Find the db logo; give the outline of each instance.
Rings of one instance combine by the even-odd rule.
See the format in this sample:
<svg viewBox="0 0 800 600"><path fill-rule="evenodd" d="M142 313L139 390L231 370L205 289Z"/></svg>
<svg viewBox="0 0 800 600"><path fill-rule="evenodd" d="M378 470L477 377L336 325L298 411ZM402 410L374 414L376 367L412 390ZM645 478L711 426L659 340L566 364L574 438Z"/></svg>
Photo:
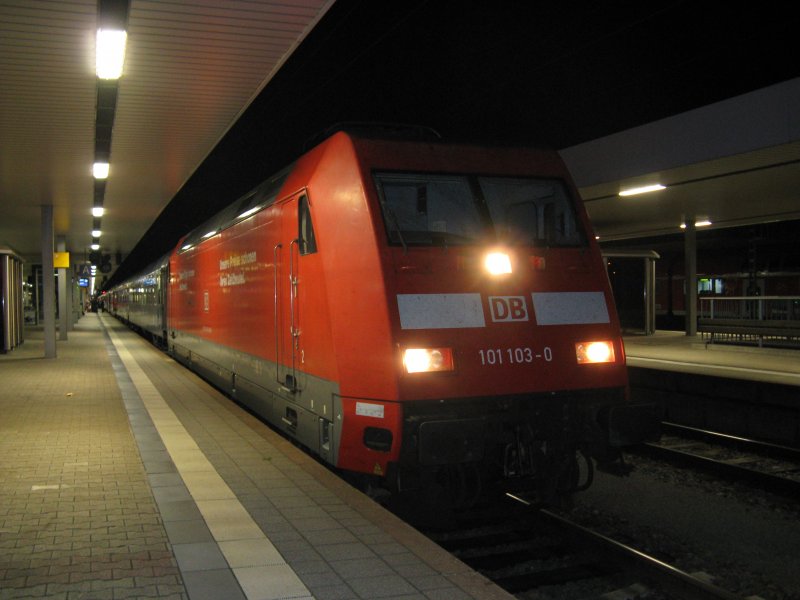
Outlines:
<svg viewBox="0 0 800 600"><path fill-rule="evenodd" d="M489 305L492 321L497 322L528 321L528 317L526 301L524 296L488 296Z"/></svg>

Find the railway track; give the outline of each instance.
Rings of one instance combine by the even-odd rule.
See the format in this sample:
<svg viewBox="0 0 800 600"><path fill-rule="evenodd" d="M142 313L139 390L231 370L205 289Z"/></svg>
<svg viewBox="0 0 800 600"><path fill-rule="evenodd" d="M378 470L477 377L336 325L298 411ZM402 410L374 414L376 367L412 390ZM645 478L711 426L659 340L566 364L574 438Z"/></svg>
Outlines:
<svg viewBox="0 0 800 600"><path fill-rule="evenodd" d="M594 532L548 510L534 507L524 497L508 496L514 503L493 510L497 512L463 515L457 527L439 532L427 532L428 536L461 560L522 600L551 598L560 600L596 598L646 598L653 600L737 600L741 597L714 586L701 577L694 576L618 541Z"/></svg>
<svg viewBox="0 0 800 600"><path fill-rule="evenodd" d="M740 437L668 423L663 423L664 434L659 442L642 444L627 451L711 472L737 482L744 482L770 492L794 498L800 497L800 449L792 448Z"/></svg>

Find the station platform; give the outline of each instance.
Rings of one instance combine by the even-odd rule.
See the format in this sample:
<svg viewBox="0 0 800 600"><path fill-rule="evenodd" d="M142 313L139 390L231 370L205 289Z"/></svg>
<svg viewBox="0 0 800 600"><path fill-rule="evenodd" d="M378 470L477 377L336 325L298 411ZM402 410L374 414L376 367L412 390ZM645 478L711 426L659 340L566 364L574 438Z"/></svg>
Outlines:
<svg viewBox="0 0 800 600"><path fill-rule="evenodd" d="M27 330L25 343L0 358L0 598L59 598L322 599L508 599L513 598L342 480L223 395L107 315L90 313L81 318L67 341L57 343L57 359L45 359L41 331Z"/></svg>
<svg viewBox="0 0 800 600"><path fill-rule="evenodd" d="M709 343L702 335L688 336L684 332L670 331L657 331L652 335L625 335L624 340L628 366L641 368L712 376L787 385L800 386L800 349L760 347L749 345L736 345L728 343Z"/></svg>

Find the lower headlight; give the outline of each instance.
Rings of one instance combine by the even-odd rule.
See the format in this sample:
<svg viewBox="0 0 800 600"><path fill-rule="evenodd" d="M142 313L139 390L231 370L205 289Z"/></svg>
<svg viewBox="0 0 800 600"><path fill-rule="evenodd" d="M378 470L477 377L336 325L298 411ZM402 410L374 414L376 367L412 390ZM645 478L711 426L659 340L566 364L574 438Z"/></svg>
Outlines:
<svg viewBox="0 0 800 600"><path fill-rule="evenodd" d="M576 356L578 364L609 363L615 362L615 356L613 342L609 341L593 341L591 342L580 342L575 345L576 351Z"/></svg>
<svg viewBox="0 0 800 600"><path fill-rule="evenodd" d="M409 348L404 351L403 356L403 363L407 373L433 372L452 371L454 367L452 349L448 348Z"/></svg>

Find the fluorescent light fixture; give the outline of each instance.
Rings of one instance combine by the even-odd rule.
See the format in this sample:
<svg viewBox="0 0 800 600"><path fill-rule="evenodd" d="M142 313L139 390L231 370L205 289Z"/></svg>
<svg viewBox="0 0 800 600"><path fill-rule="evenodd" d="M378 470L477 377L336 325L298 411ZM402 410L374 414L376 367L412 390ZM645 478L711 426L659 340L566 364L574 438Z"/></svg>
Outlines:
<svg viewBox="0 0 800 600"><path fill-rule="evenodd" d="M641 194L665 189L666 186L659 184L653 184L620 191L618 195L621 196L627 196Z"/></svg>
<svg viewBox="0 0 800 600"><path fill-rule="evenodd" d="M92 237L95 238L99 238L101 235L101 230L95 229L96 230L92 230Z"/></svg>
<svg viewBox="0 0 800 600"><path fill-rule="evenodd" d="M695 222L695 227L704 227L709 226L713 223L709 220L700 220ZM681 229L685 229L687 224L683 223L680 226Z"/></svg>
<svg viewBox="0 0 800 600"><path fill-rule="evenodd" d="M206 233L201 237L204 239L206 239L216 235L217 231L215 230L213 230Z"/></svg>
<svg viewBox="0 0 800 600"><path fill-rule="evenodd" d="M96 206L92 208L92 214L93 216L98 218L103 216L104 214L104 208L101 206Z"/></svg>
<svg viewBox="0 0 800 600"><path fill-rule="evenodd" d="M185 251L190 249L194 246L191 244L186 244L182 246L181 250Z"/></svg>
<svg viewBox="0 0 800 600"><path fill-rule="evenodd" d="M125 52L126 41L127 35L125 31L117 30L110 30L98 29L97 33L96 54L96 73L98 78L105 79L118 79L122 74Z"/></svg>
<svg viewBox="0 0 800 600"><path fill-rule="evenodd" d="M94 243L90 245L91 250L96 251L100 249L100 247L99 243Z"/></svg>
<svg viewBox="0 0 800 600"><path fill-rule="evenodd" d="M97 162L93 164L93 174L94 178L99 179L106 179L109 174L109 163L105 162Z"/></svg>

